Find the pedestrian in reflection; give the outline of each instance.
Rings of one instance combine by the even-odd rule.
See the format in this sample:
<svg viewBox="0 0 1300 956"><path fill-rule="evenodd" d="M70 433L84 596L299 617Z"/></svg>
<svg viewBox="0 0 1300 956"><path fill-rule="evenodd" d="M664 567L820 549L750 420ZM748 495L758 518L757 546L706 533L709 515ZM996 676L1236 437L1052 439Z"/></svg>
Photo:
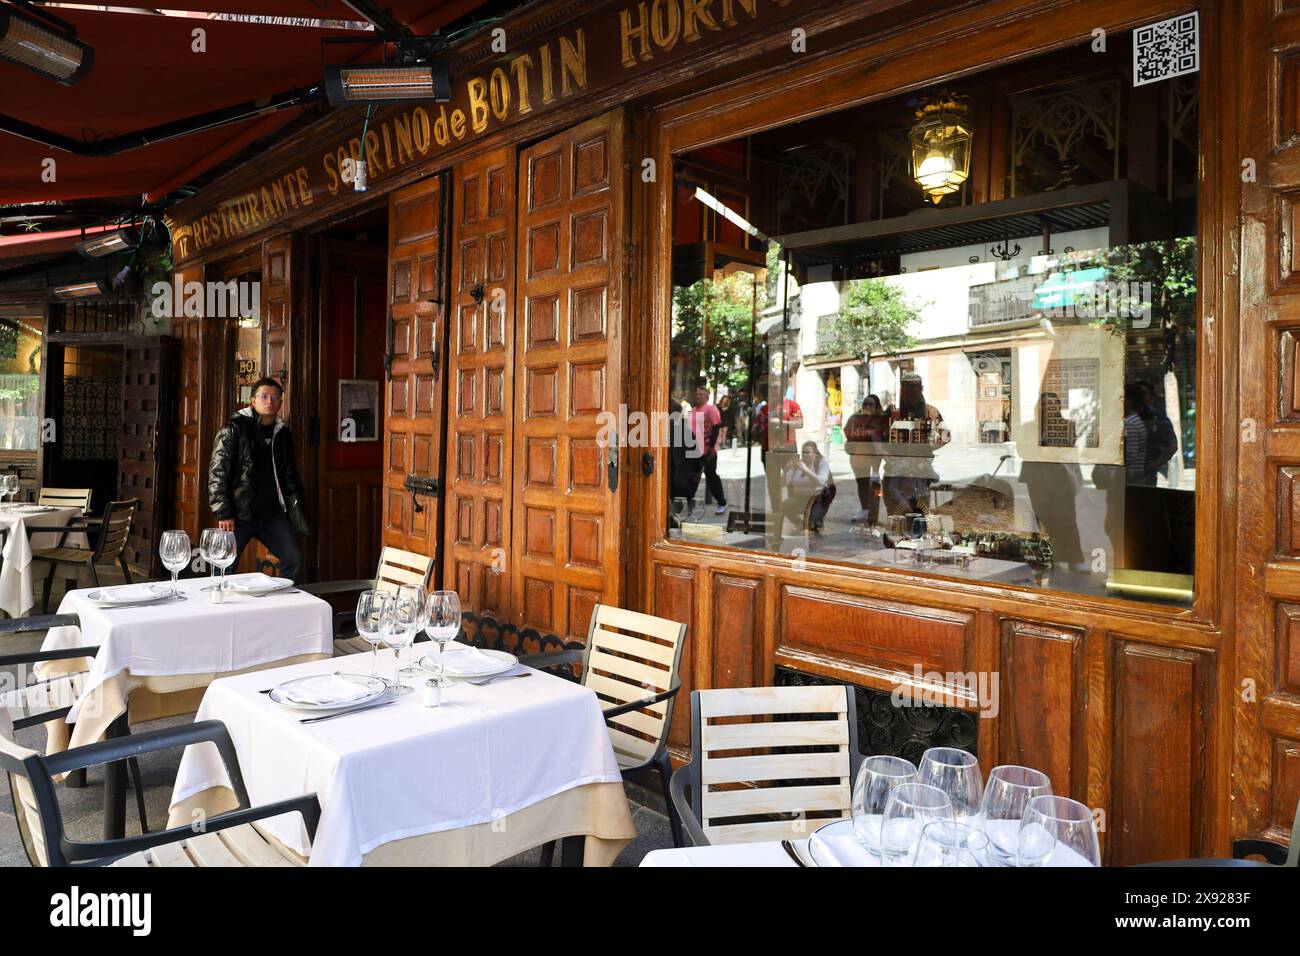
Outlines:
<svg viewBox="0 0 1300 956"><path fill-rule="evenodd" d="M690 423L702 452L702 471L706 485L706 505L711 497L717 504L715 514L721 515L726 513L728 507L723 486L717 471L717 453L719 442L725 437L720 410L709 402L709 393L707 387L701 383L693 392L689 417ZM695 497L693 488L691 498Z"/></svg>
<svg viewBox="0 0 1300 956"><path fill-rule="evenodd" d="M1151 466L1150 447L1150 437L1155 428L1147 423L1150 414L1146 407L1146 393L1140 384L1134 382L1126 385L1124 392L1124 416L1123 424L1125 475L1127 485L1156 486L1156 470Z"/></svg>
<svg viewBox="0 0 1300 956"><path fill-rule="evenodd" d="M784 517L789 518L802 528L820 534L827 512L836 493L829 462L820 452L815 442L807 441L802 446L800 455L787 466L785 474Z"/></svg>
<svg viewBox="0 0 1300 956"><path fill-rule="evenodd" d="M852 518L852 522L867 522L873 525L877 523L879 511L883 456L868 450L867 443L884 443L888 441L890 420L876 394L869 394L863 401L860 409L847 420L844 427L846 447L855 476L860 509Z"/></svg>

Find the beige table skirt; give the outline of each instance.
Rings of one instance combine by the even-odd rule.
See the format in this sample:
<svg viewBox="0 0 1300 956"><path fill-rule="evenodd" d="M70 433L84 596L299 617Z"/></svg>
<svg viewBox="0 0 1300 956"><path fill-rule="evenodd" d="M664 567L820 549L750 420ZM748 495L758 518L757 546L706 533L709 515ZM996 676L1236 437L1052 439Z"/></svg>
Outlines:
<svg viewBox="0 0 1300 956"><path fill-rule="evenodd" d="M236 671L216 673L158 676L138 676L125 672L115 675L88 693L82 702L76 725L70 725L61 720L47 722L46 754L52 754L98 741L104 737L113 721L129 710L131 722L138 723L195 712L208 685L215 679L328 658L331 654L308 654L273 661ZM43 678L88 670L92 663L87 657L47 662L39 670Z"/></svg>
<svg viewBox="0 0 1300 956"><path fill-rule="evenodd" d="M541 845L568 836L585 836L584 866L607 868L636 833L622 783L590 783L567 790L502 818L462 828L409 837L383 844L364 856L362 866L490 866ZM198 793L171 807L168 827L193 826L195 821L236 808L234 792L224 787L213 787ZM279 843L277 849L301 863L307 861Z"/></svg>

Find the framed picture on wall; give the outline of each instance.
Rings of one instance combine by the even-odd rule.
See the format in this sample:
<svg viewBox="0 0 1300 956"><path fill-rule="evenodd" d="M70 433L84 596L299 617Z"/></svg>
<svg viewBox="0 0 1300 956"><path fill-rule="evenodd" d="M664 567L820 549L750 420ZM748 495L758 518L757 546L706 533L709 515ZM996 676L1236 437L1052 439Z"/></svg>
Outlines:
<svg viewBox="0 0 1300 956"><path fill-rule="evenodd" d="M339 440L345 442L366 442L378 440L379 380L341 379L338 383Z"/></svg>

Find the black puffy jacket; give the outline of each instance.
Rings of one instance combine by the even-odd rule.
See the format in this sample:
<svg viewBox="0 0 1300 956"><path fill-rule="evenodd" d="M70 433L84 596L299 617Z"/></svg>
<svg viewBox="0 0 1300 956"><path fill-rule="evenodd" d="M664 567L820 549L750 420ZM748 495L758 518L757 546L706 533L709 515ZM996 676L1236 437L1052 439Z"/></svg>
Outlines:
<svg viewBox="0 0 1300 956"><path fill-rule="evenodd" d="M256 517L256 498L258 483L256 473L255 442L260 440L258 420L249 407L237 412L217 434L208 477L209 504L214 515L218 520L238 519L252 522ZM301 482L295 467L291 436L288 427L277 418L272 440L272 459L281 497L280 506L287 509L289 496L301 494Z"/></svg>

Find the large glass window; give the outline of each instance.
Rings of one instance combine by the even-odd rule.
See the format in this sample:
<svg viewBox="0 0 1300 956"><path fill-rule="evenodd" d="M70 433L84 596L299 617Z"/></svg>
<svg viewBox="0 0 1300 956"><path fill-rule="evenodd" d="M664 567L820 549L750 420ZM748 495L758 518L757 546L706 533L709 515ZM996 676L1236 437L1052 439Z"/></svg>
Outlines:
<svg viewBox="0 0 1300 956"><path fill-rule="evenodd" d="M0 450L34 450L38 448L41 416L40 407L40 369L43 356L44 328L40 316L5 316L0 311Z"/></svg>
<svg viewBox="0 0 1300 956"><path fill-rule="evenodd" d="M1134 87L1127 71L1131 50L1065 53L678 156L675 168L671 399L688 432L673 455L669 536L673 538L991 582L1172 603L1190 603L1193 590L1197 317L1196 243L1197 77Z"/></svg>

